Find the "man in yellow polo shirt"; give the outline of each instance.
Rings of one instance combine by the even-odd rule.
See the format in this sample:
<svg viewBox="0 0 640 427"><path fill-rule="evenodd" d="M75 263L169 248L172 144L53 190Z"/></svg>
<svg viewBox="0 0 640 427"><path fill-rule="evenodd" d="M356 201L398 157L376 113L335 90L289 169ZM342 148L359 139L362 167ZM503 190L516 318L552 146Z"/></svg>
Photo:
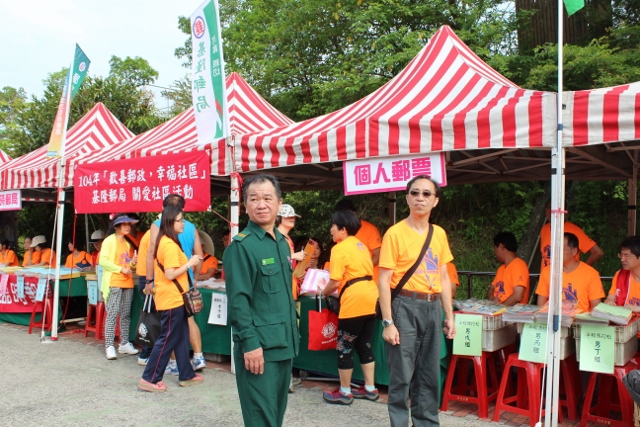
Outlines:
<svg viewBox="0 0 640 427"><path fill-rule="evenodd" d="M391 427L405 427L409 425L409 396L411 396L411 420L414 427L438 425L438 404L439 368L442 319L442 309L445 313L444 331L447 338L454 339L455 331L451 297L451 286L446 264L453 260L445 231L441 227L433 225L433 235L426 253L413 273L395 299L391 301L391 289L395 288L404 276L417 261L430 229L430 213L439 201L439 185L426 175L420 175L408 182L406 199L410 210L409 217L390 228L383 238L380 254L379 298L384 328L383 332L389 370L388 407Z"/></svg>

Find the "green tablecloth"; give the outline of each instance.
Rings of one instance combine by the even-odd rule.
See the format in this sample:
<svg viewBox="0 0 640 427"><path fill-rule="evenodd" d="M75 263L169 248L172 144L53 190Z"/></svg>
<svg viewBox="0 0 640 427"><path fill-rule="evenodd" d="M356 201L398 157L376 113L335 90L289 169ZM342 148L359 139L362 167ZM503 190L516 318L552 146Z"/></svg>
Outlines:
<svg viewBox="0 0 640 427"><path fill-rule="evenodd" d="M214 292L220 292L204 288L199 288L203 297L204 307L202 311L195 316L195 320L200 329L202 340L203 352L224 355L231 355L231 330L230 326L213 325L208 323L208 319L212 303L212 296ZM131 328L130 339L133 340L135 336L135 331L138 321L140 311L143 305L143 298L136 289L133 300L131 316Z"/></svg>
<svg viewBox="0 0 640 427"><path fill-rule="evenodd" d="M315 299L311 297L302 297L299 299L300 307L300 332L301 336L299 354L294 360L293 367L311 372L315 372L338 377L337 358L335 350L323 351L308 351L308 310L315 310ZM374 334L372 342L372 348L376 364L375 373L375 380L376 384L385 385L389 385L389 374L387 363L384 340L382 338L382 325L380 321L377 321L374 330ZM446 340L442 334L441 353L440 351L441 363L440 385L439 390L441 395L442 388L445 380L448 366L448 353ZM359 363L357 354L354 354L354 369L353 378L357 380L363 380L362 372Z"/></svg>

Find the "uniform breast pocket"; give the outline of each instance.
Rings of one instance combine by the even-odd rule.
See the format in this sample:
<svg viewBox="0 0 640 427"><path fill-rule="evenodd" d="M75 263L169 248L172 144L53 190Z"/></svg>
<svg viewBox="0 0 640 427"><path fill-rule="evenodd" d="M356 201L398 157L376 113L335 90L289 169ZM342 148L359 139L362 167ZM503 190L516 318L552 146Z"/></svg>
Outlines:
<svg viewBox="0 0 640 427"><path fill-rule="evenodd" d="M261 270L263 290L266 293L276 293L280 291L284 288L284 284L282 282L282 278L280 266L273 264L267 265L261 265Z"/></svg>

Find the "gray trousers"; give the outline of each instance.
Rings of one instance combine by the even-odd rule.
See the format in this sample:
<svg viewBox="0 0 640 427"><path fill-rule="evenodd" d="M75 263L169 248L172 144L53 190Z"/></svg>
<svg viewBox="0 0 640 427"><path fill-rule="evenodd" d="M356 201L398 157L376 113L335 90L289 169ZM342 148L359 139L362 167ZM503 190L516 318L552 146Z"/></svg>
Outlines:
<svg viewBox="0 0 640 427"><path fill-rule="evenodd" d="M416 427L439 426L438 405L439 370L442 327L442 312L440 299L432 302L398 295L392 303L393 319L400 336L400 344L396 345L385 343L390 378L388 390L388 408L391 427L407 427L409 423L409 399L410 403L412 425Z"/></svg>

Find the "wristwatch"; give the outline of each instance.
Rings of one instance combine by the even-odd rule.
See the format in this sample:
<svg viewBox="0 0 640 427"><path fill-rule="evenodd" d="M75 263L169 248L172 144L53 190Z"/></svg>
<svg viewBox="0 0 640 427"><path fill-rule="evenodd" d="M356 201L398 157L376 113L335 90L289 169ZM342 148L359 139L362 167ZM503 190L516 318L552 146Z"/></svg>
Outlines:
<svg viewBox="0 0 640 427"><path fill-rule="evenodd" d="M385 328L394 324L393 320L382 319L382 323L384 327Z"/></svg>

